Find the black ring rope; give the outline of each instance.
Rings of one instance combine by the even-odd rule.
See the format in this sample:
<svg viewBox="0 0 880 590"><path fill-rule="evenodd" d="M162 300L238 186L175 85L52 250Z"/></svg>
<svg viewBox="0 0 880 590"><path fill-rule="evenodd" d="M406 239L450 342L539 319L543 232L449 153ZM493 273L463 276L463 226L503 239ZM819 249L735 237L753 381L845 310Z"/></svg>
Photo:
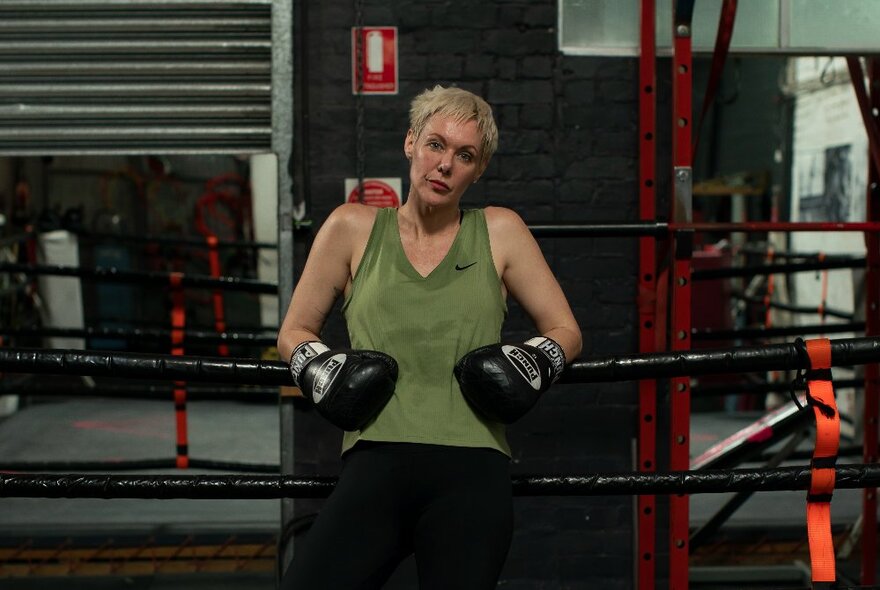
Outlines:
<svg viewBox="0 0 880 590"><path fill-rule="evenodd" d="M274 385L294 385L288 367L284 362L242 358L195 356L179 356L143 353L103 352L70 350L2 348L0 352L0 371L19 373L74 375L197 382L214 382L228 384Z"/></svg>
<svg viewBox="0 0 880 590"><path fill-rule="evenodd" d="M792 342L755 347L740 347L612 356L576 362L569 366L561 378L561 382L578 383L620 381L734 373L795 370L809 368L809 358L804 356ZM831 340L832 366L845 366L871 363L880 360L880 338L874 337Z"/></svg>
<svg viewBox="0 0 880 590"><path fill-rule="evenodd" d="M583 222L575 222L567 224L527 224L535 237L656 237L662 239L667 238L677 232L696 232L700 233L715 232L734 233L738 232L763 233L778 231L788 233L798 231L843 231L876 232L880 229L880 225L874 222L856 223L786 223L766 222L692 223L644 222L597 222L593 223Z"/></svg>
<svg viewBox="0 0 880 590"><path fill-rule="evenodd" d="M534 237L553 237L557 238L566 237L664 237L669 233L669 226L665 223L599 223L593 224L583 223L581 224L529 224L528 227Z"/></svg>
<svg viewBox="0 0 880 590"><path fill-rule="evenodd" d="M578 222L567 224L539 224L527 223L528 227L535 237L652 237L664 238L675 232L683 229L701 232L714 232L756 231L762 233L773 231L796 231L796 223L794 228L786 227L774 228L772 223L768 223L766 227L749 228L749 224L670 224L666 222ZM805 227L800 231L843 231L849 224L821 224L821 228ZM25 233L0 239L0 248L7 243L20 242L30 237L29 233ZM256 242L228 242L229 247L240 245L264 247L262 243ZM866 232L877 231L876 225L867 223L865 228L856 230ZM156 236L153 241L179 241L179 238ZM296 229L308 229L311 225L311 221L298 222ZM204 245L203 240L195 239L193 245ZM826 256L827 259L840 258L836 256ZM118 237L128 242L129 237ZM273 247L272 243L264 246ZM115 234L107 234L115 237Z"/></svg>
<svg viewBox="0 0 880 590"><path fill-rule="evenodd" d="M19 283L6 287L0 288L0 297L9 297L15 295L22 295L26 293L32 287L27 283Z"/></svg>
<svg viewBox="0 0 880 590"><path fill-rule="evenodd" d="M105 325L110 328L118 327L127 328L156 329L167 329L169 325L168 320L152 320L139 317L108 315L102 315L92 319L92 325ZM233 324L227 321L226 329L231 331L250 332L269 332L278 334L278 326L249 324ZM192 330L215 331L214 323L206 324L201 324L187 317L186 328ZM37 328L41 324L35 322L21 327Z"/></svg>
<svg viewBox="0 0 880 590"><path fill-rule="evenodd" d="M106 282L160 286L168 288L174 273L151 271L132 271L122 270L112 267L101 267L87 268L49 265L36 265L13 263L0 263L0 273L16 273L32 276L44 275L74 277L89 280ZM231 276L212 277L200 275L179 274L179 283L181 287L224 290L277 295L278 288L275 284Z"/></svg>
<svg viewBox="0 0 880 590"><path fill-rule="evenodd" d="M302 477L271 475L136 475L38 474L0 474L0 497L62 498L215 499L325 498L332 490L337 479L333 477ZM808 489L811 481L811 466L781 468L689 471L658 473L604 473L558 476L513 476L512 481L514 494L520 496L586 496L700 494L746 491L791 491ZM835 489L856 489L879 486L880 482L880 464L854 464L837 466Z"/></svg>
<svg viewBox="0 0 880 590"><path fill-rule="evenodd" d="M72 233L80 240L95 242L114 242L128 244L138 244L180 246L203 249L217 248L224 249L243 249L258 250L265 249L272 250L277 249L277 244L273 242L226 240L219 239L212 245L203 237L171 236L166 235L144 234L134 235L92 231L77 227L62 227L56 229L63 229ZM0 248L20 243L36 237L41 231L31 230L0 238ZM296 229L306 229L310 227L311 222L296 222ZM46 231L45 227L40 230Z"/></svg>
<svg viewBox="0 0 880 590"><path fill-rule="evenodd" d="M246 358L165 355L142 353L125 353L51 349L1 348L0 353L0 371L18 373L112 376L126 378L261 385L293 385L287 363ZM795 344L785 343L754 347L707 349L600 357L572 363L561 376L561 383L587 383L652 379L713 374L809 369L809 358L802 354ZM832 366L842 366L872 363L880 360L880 336L831 340Z"/></svg>
<svg viewBox="0 0 880 590"><path fill-rule="evenodd" d="M176 457L167 458L116 460L68 461L0 461L0 472L59 472L66 473L86 471L105 472L134 471L148 469L177 469ZM188 469L198 469L254 473L264 473L277 474L280 470L280 464L253 463L189 457ZM859 445L853 445L839 448L838 457L862 457L864 448ZM809 461L812 457L812 450L796 451L787 457L788 461L805 460ZM773 455L763 454L756 457L758 462L766 462Z"/></svg>
<svg viewBox="0 0 880 590"><path fill-rule="evenodd" d="M691 396L705 397L746 394L764 394L772 392L779 392L788 393L792 387L790 381L785 382L731 383L708 384L698 383L691 385ZM865 379L834 379L834 386L836 390L848 388L863 388Z"/></svg>
<svg viewBox="0 0 880 590"><path fill-rule="evenodd" d="M87 471L100 471L105 472L132 471L148 469L177 469L177 457L168 458L116 460L50 461L0 461L0 471L60 472ZM281 465L275 464L229 461L188 457L188 469L198 469L258 473L279 473Z"/></svg>
<svg viewBox="0 0 880 590"><path fill-rule="evenodd" d="M864 268L866 264L866 259L862 257L845 260L836 260L810 261L795 263L765 264L761 265L693 270L691 280L712 280L722 278L735 278L809 271L818 270Z"/></svg>
<svg viewBox="0 0 880 590"><path fill-rule="evenodd" d="M34 233L32 232L24 232L22 233L14 234L2 237L0 237L0 248L4 248L23 243L24 242L33 237Z"/></svg>
<svg viewBox="0 0 880 590"><path fill-rule="evenodd" d="M826 254L818 252L798 252L776 251L768 252L767 247L752 247L745 245L734 248L734 254L744 254L764 258L768 258L786 260L812 261L819 260L854 260L856 256L849 254Z"/></svg>
<svg viewBox="0 0 880 590"><path fill-rule="evenodd" d="M88 397L99 398L173 400L175 387L171 385L111 384L102 383L98 386L88 386L81 382L70 382L62 384L55 383L9 382L10 378L0 380L0 395L22 395L56 397ZM186 388L188 401L240 401L250 403L278 404L279 392L277 387L206 385L188 384ZM305 398L290 396L294 403L300 402L305 405Z"/></svg>
<svg viewBox="0 0 880 590"><path fill-rule="evenodd" d="M756 297L748 296L740 292L733 291L730 295L733 298L739 299L748 303L763 307L768 306L772 308L796 313L813 314L839 318L844 320L853 321L854 315L853 313L826 307L820 309L815 306L810 307L793 305L775 301L771 301L767 303L760 297Z"/></svg>
<svg viewBox="0 0 880 590"><path fill-rule="evenodd" d="M96 232L80 229L71 230L79 238L91 241L145 244L153 245L184 246L195 248L206 249L214 247L224 249L249 249L253 250L264 249L277 249L277 244L269 242L224 240L217 239L215 246L210 245L205 238L189 237L174 237L155 235L131 235L102 232Z"/></svg>
<svg viewBox="0 0 880 590"><path fill-rule="evenodd" d="M740 338L747 339L773 338L777 337L818 334L829 334L853 332L864 332L866 326L865 322L849 322L845 323L814 324L789 326L741 328L729 329L716 329L712 328L698 329L692 329L692 340L697 341L727 340Z"/></svg>
<svg viewBox="0 0 880 590"><path fill-rule="evenodd" d="M0 273L17 273L29 276L39 276L44 275L73 277L96 281L148 285L167 285L172 274L163 272L122 270L112 267L98 267L90 268L12 263L2 263L0 267ZM866 265L864 258L849 260L831 260L790 264L782 264L694 270L692 274L692 280L708 280L830 269L862 268ZM183 287L221 289L266 294L277 294L277 285L250 279L229 276L213 277L198 275L181 275L180 283ZM574 226L567 234L564 227L554 227L552 231L538 232L536 236L572 237L580 235L583 230ZM606 236L625 235L614 228L608 228L607 233L597 234Z"/></svg>
<svg viewBox="0 0 880 590"><path fill-rule="evenodd" d="M169 341L172 337L172 331L167 329L147 328L124 328L120 327L112 328L87 326L83 328L62 328L46 327L6 328L0 327L0 335L19 337L49 337L96 338L122 340L129 342L158 341ZM200 342L210 344L235 344L265 346L274 346L277 341L277 336L264 333L245 331L230 331L218 332L207 330L188 330L183 331L183 342Z"/></svg>

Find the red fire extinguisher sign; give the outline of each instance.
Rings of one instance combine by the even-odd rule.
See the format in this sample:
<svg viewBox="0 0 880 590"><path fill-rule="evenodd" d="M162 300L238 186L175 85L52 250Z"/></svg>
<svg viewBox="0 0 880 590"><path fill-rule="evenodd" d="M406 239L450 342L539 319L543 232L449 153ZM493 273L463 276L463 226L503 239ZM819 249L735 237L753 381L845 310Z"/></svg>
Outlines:
<svg viewBox="0 0 880 590"><path fill-rule="evenodd" d="M386 26L384 27L352 27L352 94L398 94L398 68L397 27Z"/></svg>

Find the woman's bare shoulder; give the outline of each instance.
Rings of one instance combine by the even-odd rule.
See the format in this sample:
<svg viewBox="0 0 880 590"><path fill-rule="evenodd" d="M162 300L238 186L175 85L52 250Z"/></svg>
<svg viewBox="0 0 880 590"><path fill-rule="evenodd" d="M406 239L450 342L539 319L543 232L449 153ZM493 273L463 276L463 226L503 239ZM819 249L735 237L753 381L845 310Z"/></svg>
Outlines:
<svg viewBox="0 0 880 590"><path fill-rule="evenodd" d="M363 226L371 227L375 219L379 209L375 207L357 203L345 203L333 210L327 220L344 225L349 229L359 229Z"/></svg>
<svg viewBox="0 0 880 590"><path fill-rule="evenodd" d="M517 231L527 231L527 227L521 217L513 210L505 207L493 206L489 206L484 209L486 220L490 233L498 231L502 232Z"/></svg>
<svg viewBox="0 0 880 590"><path fill-rule="evenodd" d="M374 207L356 203L346 203L335 208L324 221L320 231L338 237L350 238L354 236L360 237L364 233L369 234L375 221L378 209Z"/></svg>

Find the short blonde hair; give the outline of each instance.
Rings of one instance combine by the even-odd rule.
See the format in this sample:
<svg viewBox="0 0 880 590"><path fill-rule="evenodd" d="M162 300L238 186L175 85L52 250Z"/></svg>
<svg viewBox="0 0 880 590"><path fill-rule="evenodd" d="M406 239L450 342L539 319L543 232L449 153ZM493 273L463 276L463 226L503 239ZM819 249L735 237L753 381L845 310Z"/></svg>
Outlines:
<svg viewBox="0 0 880 590"><path fill-rule="evenodd" d="M482 139L480 150L480 169L484 170L498 146L498 130L490 106L483 98L466 90L455 87L448 88L437 85L432 89L425 90L413 99L410 110L410 127L415 138L419 137L429 118L436 114L452 117L456 120L463 122L475 120Z"/></svg>

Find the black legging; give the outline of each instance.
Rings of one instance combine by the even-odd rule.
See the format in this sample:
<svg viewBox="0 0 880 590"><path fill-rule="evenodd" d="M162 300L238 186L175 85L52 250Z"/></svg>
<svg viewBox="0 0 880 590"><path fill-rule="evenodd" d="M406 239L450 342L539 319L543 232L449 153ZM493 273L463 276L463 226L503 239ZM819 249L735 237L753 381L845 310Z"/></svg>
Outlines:
<svg viewBox="0 0 880 590"><path fill-rule="evenodd" d="M361 443L345 455L339 481L304 540L296 544L294 561L280 583L283 590L347 590L380 588L404 558L414 552L421 590L438 589L481 590L494 588L508 552L513 528L512 499L508 458L496 450L402 443Z"/></svg>

